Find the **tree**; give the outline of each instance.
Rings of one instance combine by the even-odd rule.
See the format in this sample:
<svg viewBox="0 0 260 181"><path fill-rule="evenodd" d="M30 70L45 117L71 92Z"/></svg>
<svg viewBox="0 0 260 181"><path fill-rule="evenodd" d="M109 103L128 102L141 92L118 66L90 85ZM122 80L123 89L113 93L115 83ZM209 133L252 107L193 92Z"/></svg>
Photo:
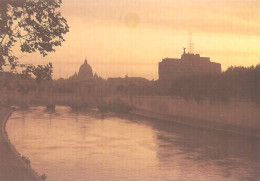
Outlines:
<svg viewBox="0 0 260 181"><path fill-rule="evenodd" d="M56 46L61 46L61 43L65 41L63 36L69 31L69 27L65 18L61 14L58 10L62 2L61 0L0 0L0 70L3 70L3 66L5 66L9 63L12 70L19 66L18 61L18 57L13 54L13 47L19 44L21 52L28 53L39 52L42 56L46 56L48 52L54 52Z"/></svg>
<svg viewBox="0 0 260 181"><path fill-rule="evenodd" d="M39 84L44 81L47 81L52 80L52 76L53 70L52 71L53 66L52 68L52 63L50 63L46 65L38 65L37 67L30 65L31 66L27 66L26 70L23 71L24 74L32 73L35 77L35 79L37 83L38 84Z"/></svg>

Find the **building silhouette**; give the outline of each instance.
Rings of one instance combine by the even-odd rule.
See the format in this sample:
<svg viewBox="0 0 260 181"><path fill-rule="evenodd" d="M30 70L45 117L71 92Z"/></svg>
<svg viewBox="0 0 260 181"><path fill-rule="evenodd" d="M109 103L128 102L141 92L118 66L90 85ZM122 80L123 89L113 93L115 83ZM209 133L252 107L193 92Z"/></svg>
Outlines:
<svg viewBox="0 0 260 181"><path fill-rule="evenodd" d="M93 72L91 67L88 63L86 58L84 64L81 65L79 69L78 75L78 79L82 81L87 80L92 80L93 78Z"/></svg>
<svg viewBox="0 0 260 181"><path fill-rule="evenodd" d="M187 53L185 51L185 47L182 55L181 59L175 58L165 58L160 62L159 63L158 69L159 77L159 83L162 85L168 85L170 86L176 78L182 77L184 76L188 76L200 73L221 73L221 64L219 63L211 62L209 57L202 57L201 58L199 54Z"/></svg>

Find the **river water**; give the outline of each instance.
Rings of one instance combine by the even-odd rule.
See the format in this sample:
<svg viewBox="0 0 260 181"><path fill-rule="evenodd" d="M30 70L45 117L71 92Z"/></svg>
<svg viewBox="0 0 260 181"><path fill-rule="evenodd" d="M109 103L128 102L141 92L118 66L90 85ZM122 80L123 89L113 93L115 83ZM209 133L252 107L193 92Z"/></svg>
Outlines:
<svg viewBox="0 0 260 181"><path fill-rule="evenodd" d="M49 113L45 111L43 107L34 107L27 111L18 111L14 112L8 121L6 129L10 139L20 153L30 158L32 168L41 174L45 172L48 181L73 181L100 180L113 181L122 180L143 181L158 180L162 181L175 180L259 180L259 151L257 139L253 138L209 130L179 125L171 122L153 120L126 115L125 116L108 113L101 115L94 111L90 111L81 113L73 112L68 107L57 107L56 113Z"/></svg>

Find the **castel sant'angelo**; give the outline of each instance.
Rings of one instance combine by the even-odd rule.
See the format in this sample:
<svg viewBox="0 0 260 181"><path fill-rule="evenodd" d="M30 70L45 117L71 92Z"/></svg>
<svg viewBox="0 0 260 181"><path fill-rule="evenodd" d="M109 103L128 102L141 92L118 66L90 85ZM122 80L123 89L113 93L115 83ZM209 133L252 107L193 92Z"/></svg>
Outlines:
<svg viewBox="0 0 260 181"><path fill-rule="evenodd" d="M184 76L193 75L199 73L221 73L221 64L219 63L211 62L209 57L202 57L198 54L188 53L187 54L184 47L183 53L181 57L181 59L175 58L165 58L160 62L159 63L158 71L159 75L159 83L162 84L167 84L171 83L177 78Z"/></svg>

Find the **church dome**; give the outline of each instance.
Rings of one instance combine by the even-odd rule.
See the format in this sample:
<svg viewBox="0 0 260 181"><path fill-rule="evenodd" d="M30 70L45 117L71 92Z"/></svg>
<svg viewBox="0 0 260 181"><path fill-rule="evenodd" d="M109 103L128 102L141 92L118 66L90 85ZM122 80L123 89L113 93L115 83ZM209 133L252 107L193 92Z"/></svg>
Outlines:
<svg viewBox="0 0 260 181"><path fill-rule="evenodd" d="M80 80L88 80L93 78L93 74L91 66L88 64L86 58L84 63L85 64L83 64L80 66L78 76Z"/></svg>

